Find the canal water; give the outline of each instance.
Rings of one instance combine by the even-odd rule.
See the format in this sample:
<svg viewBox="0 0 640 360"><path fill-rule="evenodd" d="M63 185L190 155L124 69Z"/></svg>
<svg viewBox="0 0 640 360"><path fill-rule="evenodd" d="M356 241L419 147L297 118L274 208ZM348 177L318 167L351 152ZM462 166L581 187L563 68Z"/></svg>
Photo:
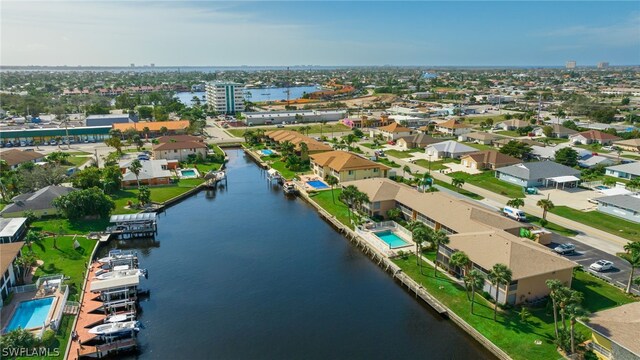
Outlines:
<svg viewBox="0 0 640 360"><path fill-rule="evenodd" d="M440 359L489 359L493 356L454 325L417 301L356 248L319 217L316 211L302 200L285 198L280 188L268 184L265 173L239 150L229 150L228 187L209 193L203 191L166 210L158 219L159 234L155 240L135 240L112 242L109 246L139 250L141 267L148 269L150 278L142 280L142 287L150 290L150 298L141 301L142 312L139 318L144 328L139 332L140 353L134 358L149 359L399 359L419 358Z"/></svg>

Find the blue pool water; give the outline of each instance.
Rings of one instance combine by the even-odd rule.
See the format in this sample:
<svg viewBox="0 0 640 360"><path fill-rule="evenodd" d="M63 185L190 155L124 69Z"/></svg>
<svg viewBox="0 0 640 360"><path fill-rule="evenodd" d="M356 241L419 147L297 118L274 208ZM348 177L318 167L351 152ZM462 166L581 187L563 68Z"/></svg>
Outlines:
<svg viewBox="0 0 640 360"><path fill-rule="evenodd" d="M268 156L273 154L273 151L269 149L262 149L264 150L260 150L263 155Z"/></svg>
<svg viewBox="0 0 640 360"><path fill-rule="evenodd" d="M181 172L182 176L189 177L195 177L196 175L195 170L181 170Z"/></svg>
<svg viewBox="0 0 640 360"><path fill-rule="evenodd" d="M314 180L305 182L316 189L325 189L330 187L323 182L319 180Z"/></svg>
<svg viewBox="0 0 640 360"><path fill-rule="evenodd" d="M53 303L54 297L48 297L48 298L26 301L20 303L6 329L7 332L19 328L26 329L40 327L46 322L49 311Z"/></svg>
<svg viewBox="0 0 640 360"><path fill-rule="evenodd" d="M605 190L610 188L606 186L602 186L602 185L600 186L596 186L595 189L601 190Z"/></svg>
<svg viewBox="0 0 640 360"><path fill-rule="evenodd" d="M374 234L391 247L389 248L395 248L404 246L409 245L408 243L399 237L394 233L391 231L385 231L377 233Z"/></svg>

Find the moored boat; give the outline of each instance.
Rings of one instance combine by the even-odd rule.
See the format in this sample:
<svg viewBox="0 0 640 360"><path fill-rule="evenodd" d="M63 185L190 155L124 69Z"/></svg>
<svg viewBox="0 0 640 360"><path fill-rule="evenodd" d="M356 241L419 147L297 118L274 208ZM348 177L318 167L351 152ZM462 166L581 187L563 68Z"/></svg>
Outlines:
<svg viewBox="0 0 640 360"><path fill-rule="evenodd" d="M116 334L121 332L132 331L139 331L138 322L136 321L130 321L126 322L117 322L104 324L91 328L88 332L92 334L99 335L107 335Z"/></svg>

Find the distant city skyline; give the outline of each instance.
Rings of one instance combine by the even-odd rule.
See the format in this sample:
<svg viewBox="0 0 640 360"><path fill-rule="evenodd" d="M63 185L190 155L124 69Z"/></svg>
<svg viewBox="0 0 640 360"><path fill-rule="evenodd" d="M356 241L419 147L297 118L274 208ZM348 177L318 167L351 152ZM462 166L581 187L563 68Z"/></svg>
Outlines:
<svg viewBox="0 0 640 360"><path fill-rule="evenodd" d="M163 66L272 66L295 65L344 66L394 65L405 66L563 66L569 61L576 61L578 67L595 65L607 61L611 66L640 64L640 9L636 2L398 2L233 2L179 1L67 2L2 1L0 65L7 66L46 65L53 66L127 66L131 64Z"/></svg>

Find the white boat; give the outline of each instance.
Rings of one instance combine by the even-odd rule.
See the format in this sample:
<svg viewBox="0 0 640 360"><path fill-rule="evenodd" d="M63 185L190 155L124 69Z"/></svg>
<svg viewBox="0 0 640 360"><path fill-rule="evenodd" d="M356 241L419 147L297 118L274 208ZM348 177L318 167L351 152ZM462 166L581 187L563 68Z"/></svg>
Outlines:
<svg viewBox="0 0 640 360"><path fill-rule="evenodd" d="M126 259L130 259L135 257L136 255L134 252L130 251L124 251L116 249L117 250L111 250L107 256L99 259L97 261L101 263L108 263L112 261Z"/></svg>
<svg viewBox="0 0 640 360"><path fill-rule="evenodd" d="M105 319L105 323L112 323L123 322L133 320L135 320L135 313L131 312L128 313L118 314L117 314L109 316Z"/></svg>
<svg viewBox="0 0 640 360"><path fill-rule="evenodd" d="M112 279L116 278L129 276L133 275L137 275L141 277L146 276L147 272L145 269L133 269L129 270L121 270L106 272L96 276L95 279L98 280L103 280Z"/></svg>
<svg viewBox="0 0 640 360"><path fill-rule="evenodd" d="M283 186L283 192L287 195L293 195L298 193L298 191L293 182L285 182Z"/></svg>
<svg viewBox="0 0 640 360"><path fill-rule="evenodd" d="M99 325L90 329L88 332L92 334L99 335L109 335L127 331L139 331L138 325L138 321L129 321L127 322L120 322L110 323Z"/></svg>

